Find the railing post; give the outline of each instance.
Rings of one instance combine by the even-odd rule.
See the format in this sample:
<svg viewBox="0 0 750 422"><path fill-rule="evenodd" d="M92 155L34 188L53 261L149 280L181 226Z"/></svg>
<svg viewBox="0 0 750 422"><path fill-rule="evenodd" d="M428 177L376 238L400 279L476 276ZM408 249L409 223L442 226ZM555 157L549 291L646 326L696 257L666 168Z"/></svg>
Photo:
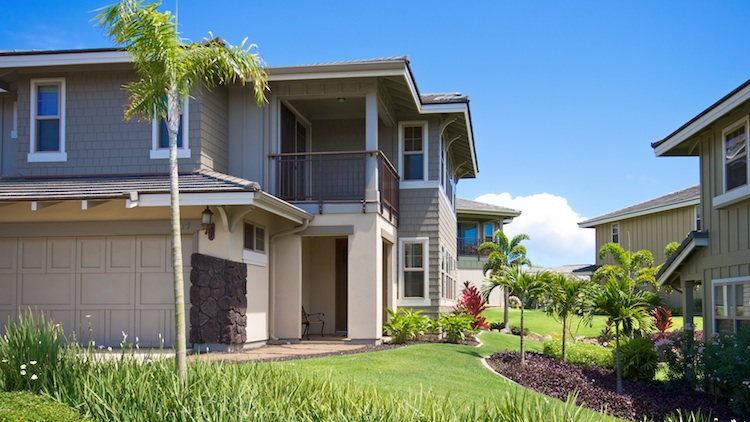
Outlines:
<svg viewBox="0 0 750 422"><path fill-rule="evenodd" d="M378 105L377 88L374 88L366 93L366 104L365 121L366 131L365 138L366 150L373 151L378 150ZM365 169L366 173L365 176L366 185L365 201L380 202L378 178L377 154L370 154L365 157L366 162Z"/></svg>

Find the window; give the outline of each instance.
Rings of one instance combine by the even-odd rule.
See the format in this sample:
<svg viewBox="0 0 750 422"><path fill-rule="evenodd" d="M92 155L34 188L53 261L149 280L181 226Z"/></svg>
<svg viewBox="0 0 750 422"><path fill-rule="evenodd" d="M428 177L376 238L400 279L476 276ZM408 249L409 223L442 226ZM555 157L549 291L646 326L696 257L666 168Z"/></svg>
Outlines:
<svg viewBox="0 0 750 422"><path fill-rule="evenodd" d="M702 207L699 206L695 207L695 230L698 231L702 230L702 213L701 208Z"/></svg>
<svg viewBox="0 0 750 422"><path fill-rule="evenodd" d="M31 79L30 132L30 147L28 157L28 162L43 162L66 161L67 157L65 149L65 78L56 78L54 79Z"/></svg>
<svg viewBox="0 0 750 422"><path fill-rule="evenodd" d="M150 155L150 159L169 159L169 141L166 121L162 119L154 119L152 123L152 148ZM180 114L180 121L177 138L177 158L190 158L189 139L189 100L186 98L183 102Z"/></svg>
<svg viewBox="0 0 750 422"><path fill-rule="evenodd" d="M425 161L425 143L426 125L421 124L419 125L406 125L402 127L402 138L403 168L402 175L404 180L424 180Z"/></svg>
<svg viewBox="0 0 750 422"><path fill-rule="evenodd" d="M248 223L244 223L244 249L251 250L262 253L265 253L265 230L261 227L254 224Z"/></svg>
<svg viewBox="0 0 750 422"><path fill-rule="evenodd" d="M748 180L747 133L747 119L744 119L740 124L731 127L723 132L724 152L724 160L725 192L747 184Z"/></svg>
<svg viewBox="0 0 750 422"><path fill-rule="evenodd" d="M613 223L611 227L611 242L617 244L619 244L619 223Z"/></svg>
<svg viewBox="0 0 750 422"><path fill-rule="evenodd" d="M402 293L400 297L406 299L420 299L420 305L425 305L429 303L422 303L424 299L427 299L427 289L428 271L427 267L428 259L427 253L428 243L428 238L418 238L414 239L401 239L401 283L400 290Z"/></svg>
<svg viewBox="0 0 750 422"><path fill-rule="evenodd" d="M494 236L494 224L490 223L485 223L485 237L484 241L489 242L493 242Z"/></svg>
<svg viewBox="0 0 750 422"><path fill-rule="evenodd" d="M441 299L455 300L457 288L456 283L456 262L454 257L451 252L446 250L444 246L441 246L441 263L440 270L441 292Z"/></svg>
<svg viewBox="0 0 750 422"><path fill-rule="evenodd" d="M739 329L745 327L750 328L750 277L737 277L733 278L713 280L713 302L712 306L714 321L714 332L723 333L728 333L735 332Z"/></svg>

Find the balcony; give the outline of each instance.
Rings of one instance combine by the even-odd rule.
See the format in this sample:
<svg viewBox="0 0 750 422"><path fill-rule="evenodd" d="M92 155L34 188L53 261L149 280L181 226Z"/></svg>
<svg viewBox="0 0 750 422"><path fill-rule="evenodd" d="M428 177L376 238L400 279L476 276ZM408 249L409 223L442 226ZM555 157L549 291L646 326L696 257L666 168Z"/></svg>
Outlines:
<svg viewBox="0 0 750 422"><path fill-rule="evenodd" d="M276 196L286 201L296 203L317 203L322 213L322 203L352 203L361 204L364 213L368 204L375 203L379 205L381 213L386 210L393 215L398 215L399 197L399 175L382 151L353 151L351 152L317 152L276 154L268 156L273 160L276 182Z"/></svg>
<svg viewBox="0 0 750 422"><path fill-rule="evenodd" d="M457 238L457 252L459 256L471 256L479 258L488 256L489 252L486 251L482 253L479 253L478 249L481 244L487 241L491 241L491 239L462 238Z"/></svg>

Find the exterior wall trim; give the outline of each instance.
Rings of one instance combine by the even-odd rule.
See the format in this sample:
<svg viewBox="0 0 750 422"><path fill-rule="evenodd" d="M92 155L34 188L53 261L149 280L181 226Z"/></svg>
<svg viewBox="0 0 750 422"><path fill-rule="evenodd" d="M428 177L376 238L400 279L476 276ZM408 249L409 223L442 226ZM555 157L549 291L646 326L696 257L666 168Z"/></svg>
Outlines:
<svg viewBox="0 0 750 422"><path fill-rule="evenodd" d="M622 221L623 220L662 212L685 207L700 205L700 198L691 200L650 209L616 216L600 220L590 220L583 225L579 223L579 228L593 228L598 225L609 223Z"/></svg>

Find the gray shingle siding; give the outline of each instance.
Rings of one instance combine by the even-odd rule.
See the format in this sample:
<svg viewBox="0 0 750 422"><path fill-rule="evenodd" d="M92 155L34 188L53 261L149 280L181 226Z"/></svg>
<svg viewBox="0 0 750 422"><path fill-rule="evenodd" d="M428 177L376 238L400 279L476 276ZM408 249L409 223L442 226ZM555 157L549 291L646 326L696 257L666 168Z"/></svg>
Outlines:
<svg viewBox="0 0 750 422"><path fill-rule="evenodd" d="M229 136L228 117L228 93L226 88L220 87L209 91L205 89L201 90L200 97L191 103L191 114L200 119L200 125L196 128L191 127L191 140L196 140L200 143L192 142L191 148L200 148L200 167L224 173L228 172L228 140Z"/></svg>

